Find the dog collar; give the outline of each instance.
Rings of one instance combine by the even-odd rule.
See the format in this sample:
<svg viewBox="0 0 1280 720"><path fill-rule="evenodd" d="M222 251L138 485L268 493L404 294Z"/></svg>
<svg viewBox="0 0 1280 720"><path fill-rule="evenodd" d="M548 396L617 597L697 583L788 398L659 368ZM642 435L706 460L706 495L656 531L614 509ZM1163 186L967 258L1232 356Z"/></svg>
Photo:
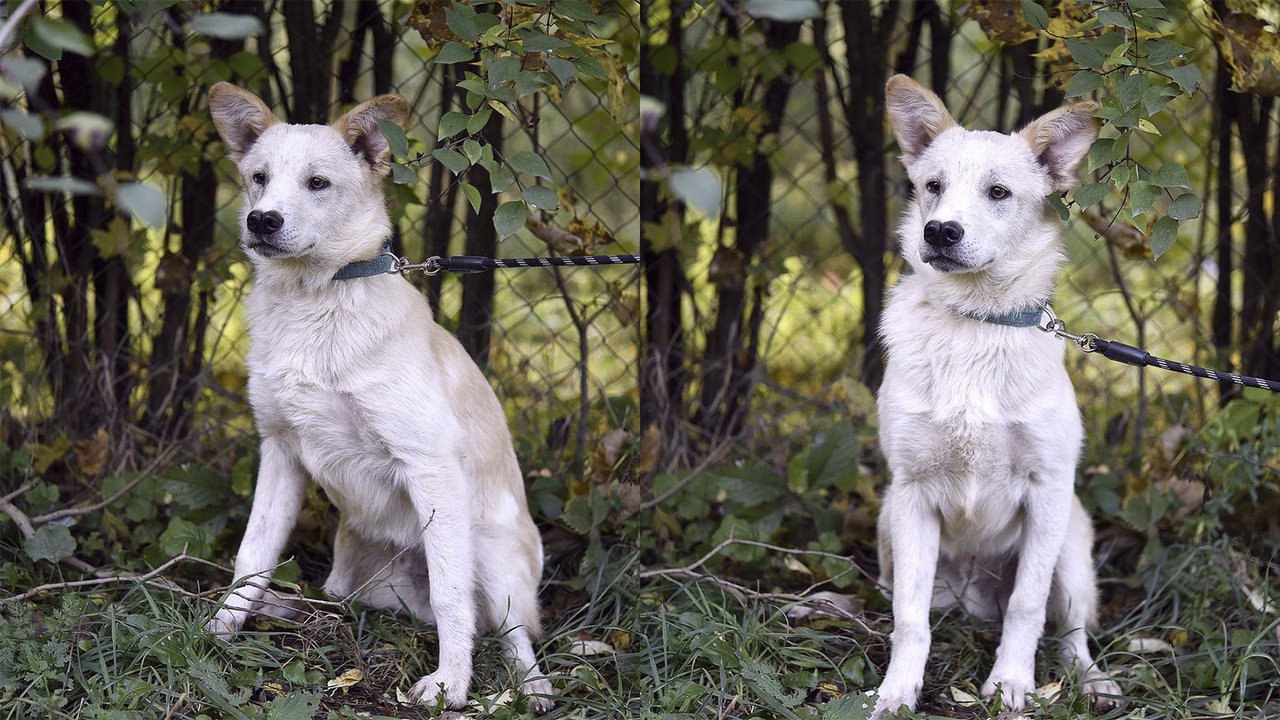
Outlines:
<svg viewBox="0 0 1280 720"><path fill-rule="evenodd" d="M965 317L987 323L1016 328L1029 327L1040 327L1042 319L1046 309L1047 303L1039 303L1028 307L1005 313L986 314L982 313L972 313L961 310L949 308L954 312Z"/></svg>
<svg viewBox="0 0 1280 720"><path fill-rule="evenodd" d="M397 265L398 259L391 251L392 244L389 238L383 245L382 253L371 259L352 262L344 266L333 276L333 280L347 280L374 276L393 272Z"/></svg>

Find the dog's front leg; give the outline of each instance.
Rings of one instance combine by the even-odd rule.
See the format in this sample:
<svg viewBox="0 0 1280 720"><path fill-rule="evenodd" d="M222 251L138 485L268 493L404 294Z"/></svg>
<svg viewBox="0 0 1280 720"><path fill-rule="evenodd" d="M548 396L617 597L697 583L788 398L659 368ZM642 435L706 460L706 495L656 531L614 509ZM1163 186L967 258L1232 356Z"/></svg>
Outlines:
<svg viewBox="0 0 1280 720"><path fill-rule="evenodd" d="M245 534L237 555L234 574L237 587L232 590L222 607L206 626L209 631L217 633L226 639L241 628L254 603L262 599L271 576L296 521L302 502L305 478L297 462L279 440L269 436L263 439L260 449L260 465L252 507Z"/></svg>
<svg viewBox="0 0 1280 720"><path fill-rule="evenodd" d="M476 588L473 528L467 485L461 469L455 468L444 476L410 481L408 492L423 526L422 539L426 558L431 610L435 616L439 639L439 664L434 672L420 679L410 691L410 697L416 701L430 703L442 695L448 708L458 709L465 705L471 677L476 631Z"/></svg>
<svg viewBox="0 0 1280 720"><path fill-rule="evenodd" d="M1064 542L1072 503L1073 477L1032 480L1041 484L1032 488L1025 505L1026 516L1023 542L1020 547L1015 582L1004 615L1001 639L991 674L981 690L983 697L992 697L999 685L1003 708L1007 710L1022 710L1027 704L1027 694L1035 689L1034 673L1036 648L1044 629L1047 603L1054 570Z"/></svg>
<svg viewBox="0 0 1280 720"><path fill-rule="evenodd" d="M921 689L930 642L929 614L939 551L940 520L936 511L926 500L925 494L917 481L897 481L890 487L884 510L889 524L893 578L892 587L893 623L890 663L877 693L878 697L871 720L880 720L904 706L914 710Z"/></svg>

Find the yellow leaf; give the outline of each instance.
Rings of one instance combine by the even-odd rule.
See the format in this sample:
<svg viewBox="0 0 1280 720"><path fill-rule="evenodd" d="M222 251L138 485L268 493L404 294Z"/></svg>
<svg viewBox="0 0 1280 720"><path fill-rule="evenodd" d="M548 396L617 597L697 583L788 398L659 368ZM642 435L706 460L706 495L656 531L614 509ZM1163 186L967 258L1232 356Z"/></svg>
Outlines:
<svg viewBox="0 0 1280 720"><path fill-rule="evenodd" d="M522 125L522 121L517 117L509 107L502 103L493 100L489 100L488 105L505 118L518 125Z"/></svg>
<svg viewBox="0 0 1280 720"><path fill-rule="evenodd" d="M338 676L332 679L327 682L327 687L332 688L342 688L345 692L347 689L363 680L363 672L359 669L354 668L343 672Z"/></svg>
<svg viewBox="0 0 1280 720"><path fill-rule="evenodd" d="M1157 127L1147 119L1140 119L1137 126L1139 130L1153 135L1160 136L1161 134Z"/></svg>

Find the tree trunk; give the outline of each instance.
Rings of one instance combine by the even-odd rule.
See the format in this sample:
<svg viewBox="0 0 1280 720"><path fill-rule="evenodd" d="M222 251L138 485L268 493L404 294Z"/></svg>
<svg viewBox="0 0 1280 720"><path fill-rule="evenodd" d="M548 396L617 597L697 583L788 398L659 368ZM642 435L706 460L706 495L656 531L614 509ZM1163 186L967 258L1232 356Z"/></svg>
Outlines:
<svg viewBox="0 0 1280 720"><path fill-rule="evenodd" d="M735 209L736 241L733 248L721 248L716 254L732 258L732 264L742 269L740 274L731 273L718 283L715 323L707 337L703 363L701 399L697 421L700 428L712 439L734 434L739 424L740 414L745 411L755 384L753 369L755 362L744 342L755 330L744 326L749 270L768 236L772 209L771 196L774 173L766 153L758 151L735 169ZM795 77L783 72L767 82L761 107L766 120L757 139L777 134L781 126ZM798 39L800 23L770 22L765 30L766 45L772 51L779 51ZM757 322L763 315L752 314Z"/></svg>
<svg viewBox="0 0 1280 720"><path fill-rule="evenodd" d="M647 434L652 426L658 429L657 445L661 453L655 468L665 468L679 452L686 380L686 353L682 320L682 299L687 282L677 249L665 240L656 246L650 236L671 232L663 219L675 226L682 225L684 217L683 203L664 199L652 172L686 161L688 141L685 126L685 80L683 35L684 0L672 0L668 44L674 48L674 66L670 75L660 75L652 65L652 47L646 43L641 45L640 70L642 88L665 104L664 116L642 118L640 158L643 171L640 187L641 224L655 230L641 234L641 243L646 305L640 376L640 426ZM646 27L649 1L641 2L641 24ZM662 124L667 122L666 143L663 142Z"/></svg>
<svg viewBox="0 0 1280 720"><path fill-rule="evenodd" d="M461 279L462 289L462 303L457 332L459 339L480 367L486 367L490 349L491 329L495 284L495 278L492 272L463 275ZM482 200L479 213L467 206L465 253L470 255L495 256L497 248L497 236L493 221L498 198L491 190L488 172L477 166L468 171L468 180L479 190ZM482 135L493 148L496 156L501 153L503 144L503 120L500 114L494 112L482 131Z"/></svg>

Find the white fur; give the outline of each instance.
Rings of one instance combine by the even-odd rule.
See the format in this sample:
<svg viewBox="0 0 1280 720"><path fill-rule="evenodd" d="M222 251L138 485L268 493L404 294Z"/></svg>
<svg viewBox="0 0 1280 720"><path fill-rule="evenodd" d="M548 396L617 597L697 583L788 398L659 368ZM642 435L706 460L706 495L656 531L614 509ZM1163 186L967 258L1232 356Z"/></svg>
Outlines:
<svg viewBox="0 0 1280 720"><path fill-rule="evenodd" d="M1017 135L970 131L957 126L935 95L903 76L896 76L887 88L888 108L916 194L900 223L900 248L912 270L890 291L881 327L889 357L878 399L881 446L892 476L879 519L881 585L892 590L894 625L891 660L879 690L874 718L883 718L903 705L914 709L921 689L930 641L929 610L955 605L983 619L1003 618L1002 639L982 693L990 698L999 688L1005 709L1021 710L1034 687L1034 654L1049 612L1063 633L1063 656L1096 696L1119 694L1119 688L1094 665L1084 629L1094 623L1097 601L1090 520L1074 494L1075 471L1083 436L1080 415L1063 361L1064 343L1037 329L1004 327L964 317L960 312L990 314L1010 312L1049 299L1063 259L1060 224L1044 204L1046 194L1064 185L1096 134L1090 103L1052 112ZM966 233L940 263L923 237L924 225L931 220L960 222ZM1009 197L992 199L992 184L1009 189Z"/></svg>
<svg viewBox="0 0 1280 720"><path fill-rule="evenodd" d="M538 710L549 710L551 688L536 664L531 641L540 631L536 593L542 570L541 541L527 509L521 474L501 406L480 370L453 336L433 322L429 306L417 290L398 274L335 282L331 276L347 262L374 257L391 230L381 189L386 148L369 113L403 122L404 101L387 95L356 108L333 126L297 126L257 117L270 111L250 94L220 83L210 97L220 131L246 180L241 227L250 210L279 211L285 223L263 253L247 228L242 241L255 267L255 283L246 303L251 345L248 361L250 398L261 439L261 463L252 511L234 569L238 586L208 626L224 636L239 630L249 612L261 612L264 589L296 521L307 478L316 481L342 513L326 592L341 598L357 592L362 603L409 612L439 629L439 668L415 684L410 695L429 703L442 696L450 708L465 705L477 632L498 632ZM308 181L319 175L330 186L312 190Z"/></svg>

